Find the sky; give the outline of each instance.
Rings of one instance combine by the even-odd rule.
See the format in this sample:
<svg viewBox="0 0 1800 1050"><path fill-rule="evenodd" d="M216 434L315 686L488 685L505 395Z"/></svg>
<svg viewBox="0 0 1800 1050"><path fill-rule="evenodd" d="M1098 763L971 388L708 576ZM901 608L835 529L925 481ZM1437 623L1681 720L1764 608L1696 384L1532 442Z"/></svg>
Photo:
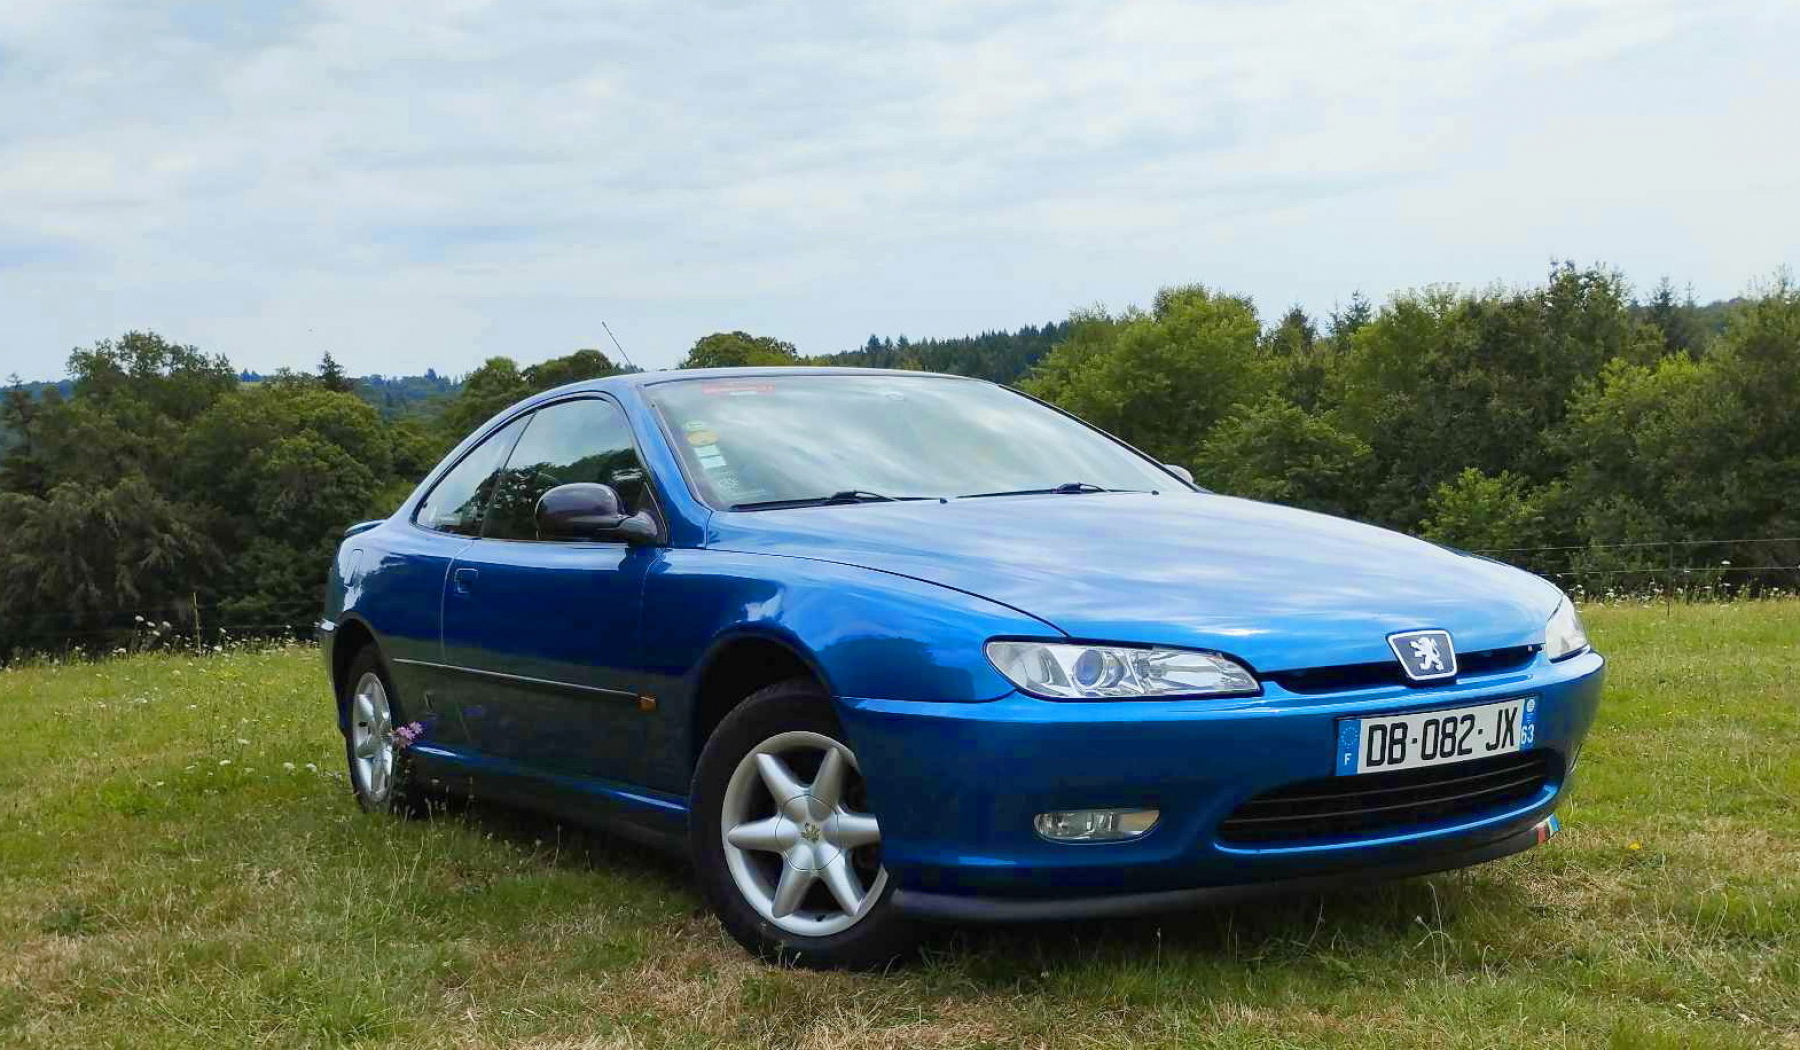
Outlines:
<svg viewBox="0 0 1800 1050"><path fill-rule="evenodd" d="M1425 284L1531 284L1558 258L1614 266L1645 290L1665 275L1703 300L1735 295L1800 262L1800 5L1787 0L1619 0L1174 2L1118 0L938 0L672 4L645 0L207 0L0 0L0 376L60 377L69 349L141 328L227 355L239 367L312 369L327 350L355 374L463 373L500 353L527 363L607 342L604 319L640 367L672 367L700 335L735 328L789 340L808 354L855 348L871 334L944 337L1060 319L1076 308L1147 303L1159 286L1197 282L1254 297L1266 320L1297 303L1321 315L1359 290L1374 298Z"/></svg>

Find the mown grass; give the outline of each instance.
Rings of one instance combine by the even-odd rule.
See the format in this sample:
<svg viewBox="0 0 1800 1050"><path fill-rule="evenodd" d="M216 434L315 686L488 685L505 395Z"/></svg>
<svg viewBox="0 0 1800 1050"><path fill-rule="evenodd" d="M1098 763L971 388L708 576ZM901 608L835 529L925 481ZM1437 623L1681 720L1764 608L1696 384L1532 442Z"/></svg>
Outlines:
<svg viewBox="0 0 1800 1050"><path fill-rule="evenodd" d="M1369 889L1132 921L946 931L913 969L881 977L776 970L748 961L702 912L683 868L627 845L483 806L424 824L361 816L350 802L316 653L305 649L136 658L0 671L0 1046L328 1046L559 1047L762 1045L787 1047L1082 1046L1259 1047L1800 1046L1800 601L1589 609L1590 628L1614 661L1609 692L1561 838L1547 848L1469 871Z"/></svg>

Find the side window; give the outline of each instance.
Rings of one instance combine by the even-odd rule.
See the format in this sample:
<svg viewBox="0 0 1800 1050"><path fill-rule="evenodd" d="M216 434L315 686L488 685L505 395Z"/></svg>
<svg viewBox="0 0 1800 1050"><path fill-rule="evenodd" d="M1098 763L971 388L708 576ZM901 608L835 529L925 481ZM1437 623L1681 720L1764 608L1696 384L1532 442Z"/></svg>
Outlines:
<svg viewBox="0 0 1800 1050"><path fill-rule="evenodd" d="M521 417L497 431L472 450L435 484L420 506L415 518L417 524L432 530L467 536L480 535L484 508L498 480L503 462L514 441L526 425L527 417Z"/></svg>
<svg viewBox="0 0 1800 1050"><path fill-rule="evenodd" d="M538 538L535 520L537 502L551 487L578 482L597 482L613 486L629 514L648 506L647 477L637 455L632 433L622 410L612 401L583 399L559 403L537 411L509 458L487 515L484 537L532 541Z"/></svg>

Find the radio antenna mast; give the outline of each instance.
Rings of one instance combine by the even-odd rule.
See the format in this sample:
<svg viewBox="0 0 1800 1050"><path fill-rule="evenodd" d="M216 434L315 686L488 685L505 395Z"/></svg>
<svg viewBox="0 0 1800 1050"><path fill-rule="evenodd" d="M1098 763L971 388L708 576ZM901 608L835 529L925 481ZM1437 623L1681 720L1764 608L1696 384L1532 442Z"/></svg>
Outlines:
<svg viewBox="0 0 1800 1050"><path fill-rule="evenodd" d="M617 338L612 331L606 321L602 320L602 326L606 333L612 341L626 364L635 369L637 366L630 359Z"/></svg>

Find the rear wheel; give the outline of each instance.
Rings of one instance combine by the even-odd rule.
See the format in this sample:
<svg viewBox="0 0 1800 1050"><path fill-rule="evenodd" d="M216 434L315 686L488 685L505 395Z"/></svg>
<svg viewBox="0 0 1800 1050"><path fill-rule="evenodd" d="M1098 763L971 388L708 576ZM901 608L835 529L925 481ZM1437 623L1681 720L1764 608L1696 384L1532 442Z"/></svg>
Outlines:
<svg viewBox="0 0 1800 1050"><path fill-rule="evenodd" d="M869 810L861 769L835 716L830 700L812 681L797 679L756 692L726 717L707 744L697 768L692 791L691 843L703 891L729 933L757 956L810 967L879 968L911 951L918 930L892 906L893 887L881 860L880 823Z"/></svg>

